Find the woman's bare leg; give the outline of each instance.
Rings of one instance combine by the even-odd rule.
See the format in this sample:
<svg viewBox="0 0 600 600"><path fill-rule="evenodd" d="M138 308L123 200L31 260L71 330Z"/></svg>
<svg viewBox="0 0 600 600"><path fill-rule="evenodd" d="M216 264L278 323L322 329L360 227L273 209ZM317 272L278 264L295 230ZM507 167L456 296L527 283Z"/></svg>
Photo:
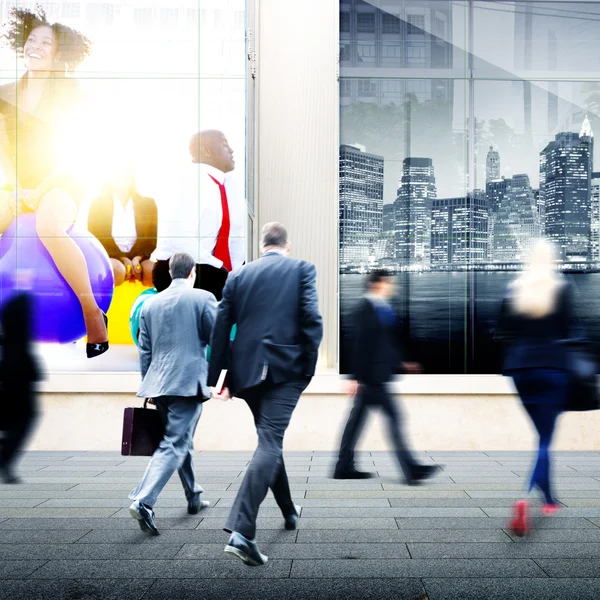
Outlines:
<svg viewBox="0 0 600 600"><path fill-rule="evenodd" d="M149 287L153 287L152 274L154 266L154 261L147 259L149 260L145 260L141 263L142 269L142 282L144 286Z"/></svg>
<svg viewBox="0 0 600 600"><path fill-rule="evenodd" d="M106 342L108 338L107 329L100 309L97 304L92 291L87 263L82 252L75 242L66 233L75 220L77 212L77 205L66 190L58 188L50 191L42 198L37 213L37 232L41 240L53 259L59 271L76 294L81 304L87 332L88 342L92 344Z"/></svg>
<svg viewBox="0 0 600 600"><path fill-rule="evenodd" d="M113 269L114 277L115 282L114 283L115 287L122 285L125 281L126 271L125 267L123 263L117 259L111 257L111 264Z"/></svg>

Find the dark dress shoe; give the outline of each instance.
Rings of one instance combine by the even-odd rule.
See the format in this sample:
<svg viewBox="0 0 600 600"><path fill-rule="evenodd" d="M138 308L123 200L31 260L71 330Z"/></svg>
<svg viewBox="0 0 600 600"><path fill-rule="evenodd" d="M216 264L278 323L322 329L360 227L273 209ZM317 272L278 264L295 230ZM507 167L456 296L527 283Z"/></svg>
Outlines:
<svg viewBox="0 0 600 600"><path fill-rule="evenodd" d="M132 517L138 521L141 530L145 533L156 535L160 535L154 520L154 512L151 507L149 507L135 500L129 508L129 512Z"/></svg>
<svg viewBox="0 0 600 600"><path fill-rule="evenodd" d="M336 469L333 475L333 479L348 480L361 480L373 478L375 476L373 473L360 471L353 468L344 470Z"/></svg>
<svg viewBox="0 0 600 600"><path fill-rule="evenodd" d="M439 465L420 465L414 469L412 478L407 480L407 485L415 485L438 474L442 469Z"/></svg>
<svg viewBox="0 0 600 600"><path fill-rule="evenodd" d="M198 514L201 510L210 506L210 501L200 501L200 493L195 493L192 498L192 499L188 501L188 508L187 510L188 514L193 515Z"/></svg>
<svg viewBox="0 0 600 600"><path fill-rule="evenodd" d="M290 515L284 516L285 524L285 530L295 530L297 527L297 521L301 511L301 506L294 504L295 512Z"/></svg>
<svg viewBox="0 0 600 600"><path fill-rule="evenodd" d="M240 559L248 566L261 566L266 564L268 560L267 556L260 553L256 541L248 539L239 533L233 532L231 535L227 545L224 550L224 552Z"/></svg>

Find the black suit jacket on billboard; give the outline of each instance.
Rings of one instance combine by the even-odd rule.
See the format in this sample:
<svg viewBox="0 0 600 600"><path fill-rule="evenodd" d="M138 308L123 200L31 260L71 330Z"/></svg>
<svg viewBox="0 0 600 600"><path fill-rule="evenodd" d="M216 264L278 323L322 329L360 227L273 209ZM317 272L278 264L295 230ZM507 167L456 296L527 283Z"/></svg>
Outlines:
<svg viewBox="0 0 600 600"><path fill-rule="evenodd" d="M286 258L277 253L267 253L260 259L230 273L223 292L223 299L220 303L211 342L211 356L209 368L208 385L215 386L223 368L228 370L227 385L232 393L238 394L267 380L271 383L276 384L314 376L323 331L316 290L316 270L314 265L305 261ZM230 331L235 323L237 327L235 339L230 344Z"/></svg>
<svg viewBox="0 0 600 600"><path fill-rule="evenodd" d="M157 243L157 224L158 214L156 202L151 198L141 196L136 193L132 194L134 210L137 238L133 246L129 252L125 253L118 247L112 235L113 214L115 201L112 193L104 193L93 201L90 207L88 217L88 229L100 242L107 252L110 258L119 258L125 255L130 258L140 256L144 259L148 259L155 250Z"/></svg>

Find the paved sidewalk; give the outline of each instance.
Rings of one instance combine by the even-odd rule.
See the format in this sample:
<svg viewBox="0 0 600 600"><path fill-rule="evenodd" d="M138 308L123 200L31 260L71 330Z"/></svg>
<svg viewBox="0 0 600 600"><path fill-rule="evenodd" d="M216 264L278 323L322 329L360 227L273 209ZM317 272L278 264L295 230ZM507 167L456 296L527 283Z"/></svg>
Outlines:
<svg viewBox="0 0 600 600"><path fill-rule="evenodd" d="M421 460L445 465L444 473L428 484L412 488L400 483L393 457L388 453L360 453L360 467L377 473L378 477L366 482L336 481L329 478L334 454L317 452L287 453L285 458L295 499L303 508L298 531L287 532L273 498L267 498L260 513L258 538L261 550L271 558L265 568L250 568L222 554L227 535L221 530L251 453L197 453L196 470L212 506L198 516L187 516L185 500L178 480L172 479L155 508L161 536L147 538L128 514L128 493L142 477L148 458L123 458L116 453L82 452L30 452L21 461L24 485L0 485L0 598L105 599L295 599L394 599L467 600L472 599L583 600L600 598L600 452L557 453L554 469L559 499L565 506L556 517L536 517L536 531L523 541L513 537L505 530L512 502L522 494L531 460L529 453L493 452L421 453Z"/></svg>

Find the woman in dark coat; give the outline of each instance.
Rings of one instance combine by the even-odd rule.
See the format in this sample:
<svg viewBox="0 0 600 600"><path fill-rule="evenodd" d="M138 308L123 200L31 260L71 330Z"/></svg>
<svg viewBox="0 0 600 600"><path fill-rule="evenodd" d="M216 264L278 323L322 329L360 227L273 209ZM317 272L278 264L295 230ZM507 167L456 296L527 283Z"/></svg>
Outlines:
<svg viewBox="0 0 600 600"><path fill-rule="evenodd" d="M553 249L547 242L541 241L533 247L530 262L523 274L510 284L502 305L497 336L505 345L504 373L512 378L523 405L539 436L537 460L531 476L529 492L535 487L541 491L543 496L542 512L549 516L560 508L553 495L551 480L550 447L559 415L565 410L570 382L567 348L563 342L572 335L576 322L573 306L571 285L554 269ZM523 500L515 504L514 515L510 527L518 535L522 535L530 529L528 501Z"/></svg>
<svg viewBox="0 0 600 600"><path fill-rule="evenodd" d="M2 355L0 362L0 379L2 386L2 400L0 428L3 432L4 436L0 445L0 475L5 483L18 483L18 478L14 475L13 467L16 454L23 446L32 429L37 413L36 384L42 377L31 347L32 299L27 293L19 293L6 303L0 315L3 334Z"/></svg>

